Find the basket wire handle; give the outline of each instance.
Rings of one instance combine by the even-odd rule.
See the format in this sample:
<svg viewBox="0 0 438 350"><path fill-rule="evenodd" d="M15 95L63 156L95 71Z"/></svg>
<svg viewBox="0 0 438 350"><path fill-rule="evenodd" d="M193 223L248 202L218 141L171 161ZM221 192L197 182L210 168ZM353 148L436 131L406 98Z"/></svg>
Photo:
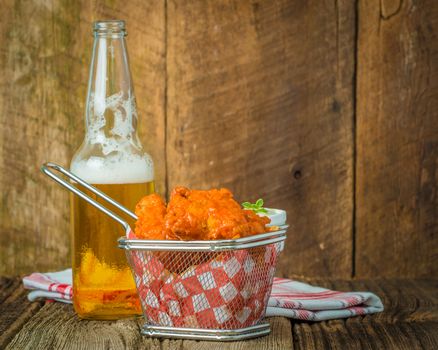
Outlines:
<svg viewBox="0 0 438 350"><path fill-rule="evenodd" d="M54 173L51 169L56 170L87 189L98 197L109 203L134 219L137 220L138 218L135 214L107 195L61 166L57 164L48 162L42 165L41 170L44 174L48 176L56 182L84 200L98 209L116 221L124 227L127 232L131 229L128 223L119 216L92 198L90 197L73 185Z"/></svg>

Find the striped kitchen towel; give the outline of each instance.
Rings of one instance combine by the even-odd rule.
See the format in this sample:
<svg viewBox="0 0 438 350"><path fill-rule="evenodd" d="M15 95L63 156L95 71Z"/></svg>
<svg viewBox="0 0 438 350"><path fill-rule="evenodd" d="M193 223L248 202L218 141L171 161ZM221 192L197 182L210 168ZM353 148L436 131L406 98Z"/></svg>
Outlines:
<svg viewBox="0 0 438 350"><path fill-rule="evenodd" d="M383 305L379 297L369 292L340 292L313 286L293 280L275 277L266 312L266 316L282 316L295 319L314 321L353 317L351 316L370 314L383 311ZM72 280L72 272L70 268L59 272L49 273L34 273L23 279L24 288L32 290L28 296L29 300L46 299L70 303L73 296L71 284Z"/></svg>
<svg viewBox="0 0 438 350"><path fill-rule="evenodd" d="M267 306L266 316L282 316L295 319L314 321L319 321L342 318L375 313L383 311L384 307L379 297L373 293L367 292L341 292L313 286L308 284L288 279L280 278L274 278L273 286Z"/></svg>
<svg viewBox="0 0 438 350"><path fill-rule="evenodd" d="M24 288L32 290L28 295L28 300L33 301L40 299L54 300L72 304L72 269L67 269L62 271L50 273L33 273L30 275L23 278L23 282Z"/></svg>

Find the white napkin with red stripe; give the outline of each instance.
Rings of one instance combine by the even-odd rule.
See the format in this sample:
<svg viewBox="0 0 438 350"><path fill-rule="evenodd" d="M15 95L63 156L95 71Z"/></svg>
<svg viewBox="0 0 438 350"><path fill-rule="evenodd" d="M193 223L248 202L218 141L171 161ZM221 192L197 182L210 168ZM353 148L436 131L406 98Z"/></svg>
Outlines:
<svg viewBox="0 0 438 350"><path fill-rule="evenodd" d="M28 299L31 301L42 299L54 300L67 303L72 303L72 298L73 294L72 289L72 269L67 269L62 271L49 273L33 273L30 275L23 278L23 284L25 289L32 290L28 295Z"/></svg>
<svg viewBox="0 0 438 350"><path fill-rule="evenodd" d="M295 319L315 321L352 317L352 316L370 314L383 311L383 305L379 297L369 292L339 292L317 287L304 283L292 280L280 278L274 278L273 285L266 312L266 316L282 316ZM73 295L71 286L72 280L72 272L70 268L62 271L50 273L34 273L23 278L24 287L31 290L28 296L28 300L47 299L71 303Z"/></svg>
<svg viewBox="0 0 438 350"><path fill-rule="evenodd" d="M314 321L353 317L351 316L370 314L383 311L384 307L380 299L377 295L369 292L341 292L313 286L308 284L292 280L280 278L274 278L273 284L266 313L266 316L282 316L295 319Z"/></svg>

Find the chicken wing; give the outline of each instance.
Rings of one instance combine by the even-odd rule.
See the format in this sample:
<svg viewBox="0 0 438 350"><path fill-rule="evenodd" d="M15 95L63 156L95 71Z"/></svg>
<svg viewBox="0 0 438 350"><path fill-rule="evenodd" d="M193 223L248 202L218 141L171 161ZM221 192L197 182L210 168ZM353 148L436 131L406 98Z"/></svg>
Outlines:
<svg viewBox="0 0 438 350"><path fill-rule="evenodd" d="M166 212L166 207L162 198L156 194L152 194L142 198L136 206L135 213L138 217L138 219L135 224L135 234L138 238L145 239L152 239L161 240L165 239L164 232L164 219Z"/></svg>
<svg viewBox="0 0 438 350"><path fill-rule="evenodd" d="M234 239L251 235L262 233L267 231L266 225L271 221L267 218L258 216L254 212L242 209L240 205L235 201L231 192L226 189L214 189L206 191L193 190L183 187L177 187L172 192L170 200L166 209L164 203L158 195L151 195L144 197L137 206L136 213L139 217L135 233L139 238L154 239L185 240L207 240Z"/></svg>

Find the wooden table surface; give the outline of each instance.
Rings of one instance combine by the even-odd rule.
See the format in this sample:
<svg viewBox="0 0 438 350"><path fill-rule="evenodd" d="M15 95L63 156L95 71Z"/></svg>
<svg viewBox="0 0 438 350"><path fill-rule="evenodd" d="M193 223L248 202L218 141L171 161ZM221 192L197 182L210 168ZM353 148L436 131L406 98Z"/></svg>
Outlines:
<svg viewBox="0 0 438 350"><path fill-rule="evenodd" d="M268 318L271 325L271 334L265 337L241 342L226 343L179 340L163 340L153 339L140 335L139 330L141 319L134 319L114 321L96 321L80 320L74 313L71 305L58 303L29 302L26 297L27 291L23 289L20 278L0 277L0 349L156 349L220 349L225 346L232 349L324 349L328 348L347 349L438 349L438 280L353 280L310 280L310 282L324 287L341 290L366 290L374 292L382 298L386 310L382 313L347 319L322 322L303 322L280 317Z"/></svg>

